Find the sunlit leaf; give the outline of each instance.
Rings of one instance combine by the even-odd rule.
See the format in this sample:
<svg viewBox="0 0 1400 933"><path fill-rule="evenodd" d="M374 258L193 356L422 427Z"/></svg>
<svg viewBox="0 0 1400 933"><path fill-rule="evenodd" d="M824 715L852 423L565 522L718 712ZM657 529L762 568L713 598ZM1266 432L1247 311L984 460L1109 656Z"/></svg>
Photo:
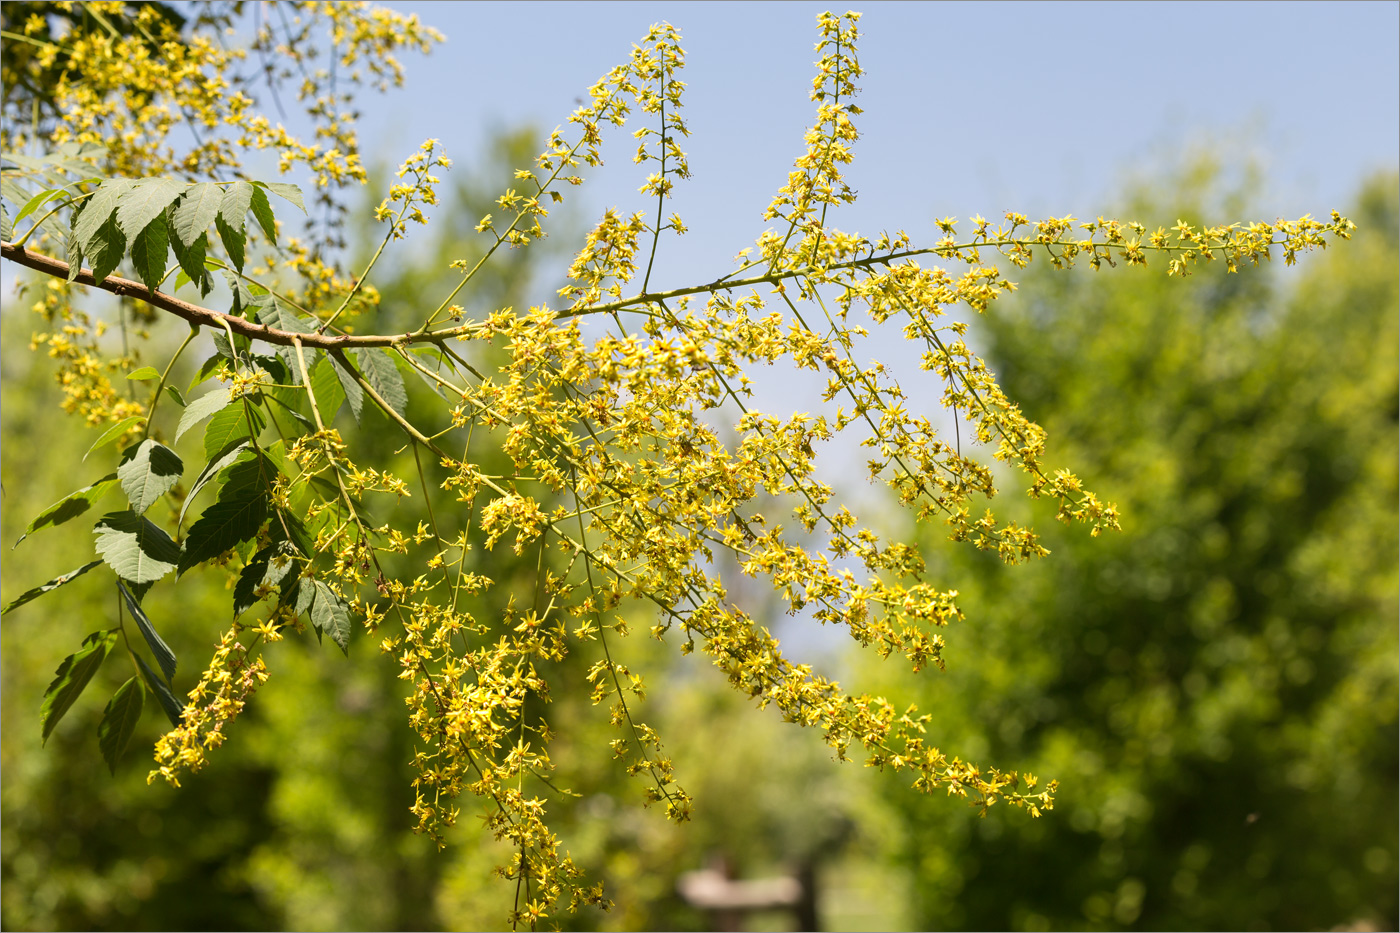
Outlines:
<svg viewBox="0 0 1400 933"><path fill-rule="evenodd" d="M233 403L227 388L220 387L190 402L183 413L177 427L175 441L179 441L183 434L202 421Z"/></svg>
<svg viewBox="0 0 1400 933"><path fill-rule="evenodd" d="M102 561L93 561L81 567L53 579L37 587L30 589L9 603L0 611L0 615L4 615L37 598L55 589L68 583L102 563Z"/></svg>
<svg viewBox="0 0 1400 933"><path fill-rule="evenodd" d="M77 235L70 230L64 238L65 260L68 264L69 268L65 278L70 283L74 281L81 272L84 261L84 255Z"/></svg>
<svg viewBox="0 0 1400 933"><path fill-rule="evenodd" d="M276 241L276 228L275 217L265 192L261 187L253 186L251 191L250 206L256 220L266 236L270 244Z"/></svg>
<svg viewBox="0 0 1400 933"><path fill-rule="evenodd" d="M238 181L226 187L217 217L236 230L242 231L246 222L246 214L251 204L254 188L250 182Z"/></svg>
<svg viewBox="0 0 1400 933"><path fill-rule="evenodd" d="M356 421L360 421L363 404L363 390L352 374L338 361L333 357L327 356L332 364L332 370L350 407L352 414Z"/></svg>
<svg viewBox="0 0 1400 933"><path fill-rule="evenodd" d="M180 547L162 530L147 519L129 510L105 515L95 527L97 552L120 578L137 584L152 582L163 577L175 568L180 558Z"/></svg>
<svg viewBox="0 0 1400 933"><path fill-rule="evenodd" d="M204 448L206 457L211 459L220 451L224 450L232 441L242 438L256 438L265 427L265 417L259 407L245 399L218 410L204 431Z"/></svg>
<svg viewBox="0 0 1400 933"><path fill-rule="evenodd" d="M160 217L163 231L164 229L163 216L167 207L186 190L186 185L172 178L152 177L137 180L128 190L122 193L116 205L115 215L117 223L128 239L134 238Z"/></svg>
<svg viewBox="0 0 1400 933"><path fill-rule="evenodd" d="M315 395L317 406L324 421L328 427L333 421L337 412L347 397L336 369L328 357L323 357L311 372L311 388Z"/></svg>
<svg viewBox="0 0 1400 933"><path fill-rule="evenodd" d="M399 415L406 415L407 397L404 383L400 373L386 350L379 348L370 348L358 351L357 360L362 374L378 395Z"/></svg>
<svg viewBox="0 0 1400 933"><path fill-rule="evenodd" d="M31 534L46 527L57 526L85 513L98 501L119 484L118 473L111 473L94 483L72 493L45 509L31 521L13 547L17 545Z"/></svg>
<svg viewBox="0 0 1400 933"><path fill-rule="evenodd" d="M173 239L187 247L194 247L197 241L206 235L209 227L217 216L224 197L223 189L220 185L206 182L195 185L187 190L184 197L175 207L172 213Z"/></svg>
<svg viewBox="0 0 1400 933"><path fill-rule="evenodd" d="M323 632L348 655L348 644L351 627L349 609L344 600L326 584L318 580L313 582L316 592L315 599L311 607L311 621L318 631Z"/></svg>
<svg viewBox="0 0 1400 933"><path fill-rule="evenodd" d="M255 182L256 185L274 193L287 200L306 213L303 197L299 187L293 184L278 182Z"/></svg>
<svg viewBox="0 0 1400 933"><path fill-rule="evenodd" d="M50 199L65 193L64 188L56 188L42 191L37 194L24 205L14 219L14 223L18 223L35 211Z"/></svg>
<svg viewBox="0 0 1400 933"><path fill-rule="evenodd" d="M117 474L135 513L141 514L178 482L183 472L183 462L171 449L148 437L135 448L129 448Z"/></svg>
<svg viewBox="0 0 1400 933"><path fill-rule="evenodd" d="M98 186L90 198L85 201L74 225L74 231L85 254L91 257L95 254L99 232L113 216L120 198L135 185L132 179L117 178L107 180ZM113 230L118 229L113 219Z"/></svg>
<svg viewBox="0 0 1400 933"><path fill-rule="evenodd" d="M133 415L111 425L102 433L84 455L83 461L94 452L107 444L114 442L144 420L144 416L138 415Z"/></svg>

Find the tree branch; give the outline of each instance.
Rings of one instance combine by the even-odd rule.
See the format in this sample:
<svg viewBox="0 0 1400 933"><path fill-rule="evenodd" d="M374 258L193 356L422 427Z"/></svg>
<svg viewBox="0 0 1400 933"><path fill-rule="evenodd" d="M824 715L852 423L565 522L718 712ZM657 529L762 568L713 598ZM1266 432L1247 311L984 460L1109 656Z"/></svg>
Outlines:
<svg viewBox="0 0 1400 933"><path fill-rule="evenodd" d="M297 334L268 327L243 318L195 305L161 292L151 290L141 283L113 275L97 281L89 269L82 269L73 281L80 284L98 287L116 295L133 297L177 316L196 326L210 326L221 330L226 326L234 332L255 340L291 347L296 337L303 346L329 350L346 348L387 347L419 342L430 342L433 338L428 335L343 335ZM32 269L60 278L67 278L71 268L68 263L10 243L0 243L0 256Z"/></svg>

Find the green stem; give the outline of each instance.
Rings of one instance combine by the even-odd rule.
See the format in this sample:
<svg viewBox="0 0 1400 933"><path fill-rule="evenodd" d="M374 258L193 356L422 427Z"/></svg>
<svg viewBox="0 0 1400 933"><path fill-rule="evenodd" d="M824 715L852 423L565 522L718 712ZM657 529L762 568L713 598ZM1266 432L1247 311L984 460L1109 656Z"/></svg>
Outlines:
<svg viewBox="0 0 1400 933"><path fill-rule="evenodd" d="M55 43L41 41L25 35L4 30L0 30L0 37L10 40L23 42L37 46L46 49L55 49L59 52L70 54L67 50Z"/></svg>
<svg viewBox="0 0 1400 933"><path fill-rule="evenodd" d="M658 183L658 205L652 246L642 287L642 291L646 293L658 247L665 200L666 149L665 96L666 73L664 68L659 82L661 127L660 139L661 159L661 177Z"/></svg>
<svg viewBox="0 0 1400 933"><path fill-rule="evenodd" d="M495 242L469 272L465 273L461 281L453 290L427 318L416 334L425 334L440 314L449 307L451 302L494 254L509 233L515 229L525 215L525 211L520 211L507 229L506 234L497 233ZM537 192L536 197L542 196L557 179L567 166L573 161L573 157L584 142L582 138L570 149L567 157L561 157L557 166L547 181L542 185L536 180Z"/></svg>
<svg viewBox="0 0 1400 933"><path fill-rule="evenodd" d="M381 256L384 250L392 239L407 209L410 202L406 202L404 207L395 218L390 228L366 267L340 305L317 329L318 334L323 333L346 309Z"/></svg>
<svg viewBox="0 0 1400 933"><path fill-rule="evenodd" d="M191 324L190 330L185 339L170 360L157 386L148 411L142 438L143 442L149 436L153 421L153 416L171 372L174 366L186 348L200 331L200 327Z"/></svg>
<svg viewBox="0 0 1400 933"><path fill-rule="evenodd" d="M62 202L50 210L37 220L33 224L20 239L13 242L14 246L21 247L40 226L45 221L59 211L74 204L78 201L91 196L94 192L88 192ZM71 184L78 184L82 182L75 182Z"/></svg>

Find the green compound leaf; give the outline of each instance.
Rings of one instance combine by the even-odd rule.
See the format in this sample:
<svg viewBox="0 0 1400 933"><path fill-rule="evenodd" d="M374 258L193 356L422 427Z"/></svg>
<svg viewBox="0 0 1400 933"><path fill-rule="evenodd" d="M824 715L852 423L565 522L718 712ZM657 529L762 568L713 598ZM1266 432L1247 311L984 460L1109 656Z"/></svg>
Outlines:
<svg viewBox="0 0 1400 933"><path fill-rule="evenodd" d="M196 283L201 291L201 296L207 295L213 284L204 265L208 242L205 234L201 233L192 244L187 246L179 241L178 237L170 237L170 245L174 252L181 271L177 278L174 290L178 292L180 287L185 281Z"/></svg>
<svg viewBox="0 0 1400 933"><path fill-rule="evenodd" d="M222 499L211 505L191 528L186 540L186 550L180 561L180 574L187 572L189 568L217 556L243 542L251 540L258 533L267 514L266 497L261 494L249 494L238 498Z"/></svg>
<svg viewBox="0 0 1400 933"><path fill-rule="evenodd" d="M218 452L224 450L233 441L244 438L255 438L263 429L265 425L264 417L259 407L244 400L238 404L225 407L214 416L205 431L204 440L204 447L206 458L212 459Z"/></svg>
<svg viewBox="0 0 1400 933"><path fill-rule="evenodd" d="M311 385L322 419L329 428L339 409L347 397L339 378L338 370L328 357L323 357L310 372L311 378ZM358 384L355 389L359 391Z"/></svg>
<svg viewBox="0 0 1400 933"><path fill-rule="evenodd" d="M279 182L253 182L258 187L263 188L291 202L305 214L306 210L302 194L298 186L292 184Z"/></svg>
<svg viewBox="0 0 1400 933"><path fill-rule="evenodd" d="M180 573L231 548L256 536L267 516L269 499L264 471L267 466L260 456L238 462L228 469L227 478L217 501L205 510L201 517L191 528L185 542L185 551L180 560Z"/></svg>
<svg viewBox="0 0 1400 933"><path fill-rule="evenodd" d="M165 276L166 261L169 250L169 235L164 216L158 215L147 224L135 237L131 245L131 257L139 278L152 291L156 291Z"/></svg>
<svg viewBox="0 0 1400 933"><path fill-rule="evenodd" d="M215 227L226 250L235 268L241 273L244 265L246 236L240 228L235 228L226 222L222 213L215 218Z"/></svg>
<svg viewBox="0 0 1400 933"><path fill-rule="evenodd" d="M189 403L182 415L176 430L175 439L177 443L185 433L200 422L227 407L232 403L228 390L222 386ZM220 357L213 357L216 364Z"/></svg>
<svg viewBox="0 0 1400 933"><path fill-rule="evenodd" d="M64 188L55 188L42 191L37 194L26 203L13 220L16 224L35 211L49 200L66 192Z"/></svg>
<svg viewBox="0 0 1400 933"><path fill-rule="evenodd" d="M326 584L319 581L314 581L316 593L311 609L311 621L319 632L324 632L348 657L348 644L351 626L348 604Z"/></svg>
<svg viewBox="0 0 1400 933"><path fill-rule="evenodd" d="M105 515L95 527L97 552L122 580L138 584L150 583L160 579L175 569L180 557L180 547L162 530L140 515L131 510Z"/></svg>
<svg viewBox="0 0 1400 933"><path fill-rule="evenodd" d="M323 633L328 636L348 655L348 643L350 631L350 621L348 604L326 584L318 580L302 579L299 584L294 609L298 614L307 613L319 636Z"/></svg>
<svg viewBox="0 0 1400 933"><path fill-rule="evenodd" d="M285 541L262 548L242 570L234 591L233 607L235 619L259 601L258 590L262 585L281 587L290 575L294 584L299 564L294 558L294 546Z"/></svg>
<svg viewBox="0 0 1400 933"><path fill-rule="evenodd" d="M114 218L110 218L98 230L91 240L83 244L84 253L90 260L92 274L97 281L101 281L114 271L124 256L126 249L126 241Z"/></svg>
<svg viewBox="0 0 1400 933"><path fill-rule="evenodd" d="M256 315L260 323L275 329L302 334L309 334L313 332L307 320L280 302L274 296L268 295L270 300L259 307ZM312 353L314 349L308 348L305 352Z"/></svg>
<svg viewBox="0 0 1400 933"><path fill-rule="evenodd" d="M128 608L136 622L138 627L151 650L167 682L172 681L177 667L177 658L153 627L137 600L119 579L118 587Z"/></svg>
<svg viewBox="0 0 1400 933"><path fill-rule="evenodd" d="M116 472L134 512L141 514L178 482L183 472L183 462L173 451L153 439L148 438L135 448L128 448L124 461Z"/></svg>
<svg viewBox="0 0 1400 933"><path fill-rule="evenodd" d="M221 352L216 352L205 360L187 388L187 392L191 392L214 375L218 370L225 357Z"/></svg>
<svg viewBox="0 0 1400 933"><path fill-rule="evenodd" d="M82 459L85 461L92 453L109 443L113 442L125 434L137 424L143 421L144 416L138 415L133 415L113 424L104 431L87 451Z"/></svg>
<svg viewBox="0 0 1400 933"><path fill-rule="evenodd" d="M218 213L218 217L231 227L237 230L242 231L246 223L246 214L250 207L253 195L254 187L251 183L244 181L236 181L225 190Z"/></svg>
<svg viewBox="0 0 1400 933"><path fill-rule="evenodd" d="M344 366L331 356L333 372L339 383L345 398L349 403L350 409L356 422L360 422L363 405L363 390L359 384Z"/></svg>
<svg viewBox="0 0 1400 933"><path fill-rule="evenodd" d="M135 238L149 227L156 220L163 217L167 207L186 191L186 185L172 178L154 177L137 180L120 196L116 205L115 217L118 225L128 238ZM163 218L160 225L164 232Z"/></svg>
<svg viewBox="0 0 1400 933"><path fill-rule="evenodd" d="M179 523L183 523L184 517L192 503L205 485L216 477L220 471L232 464L246 452L251 456L253 452L250 444L245 440L236 439L208 462L197 478L186 496L179 518Z"/></svg>
<svg viewBox="0 0 1400 933"><path fill-rule="evenodd" d="M96 482L72 493L45 509L29 523L24 532L11 548L16 546L31 534L46 527L56 526L85 513L99 500L119 484L117 473L111 473Z"/></svg>
<svg viewBox="0 0 1400 933"><path fill-rule="evenodd" d="M179 727L182 721L183 713L183 706L175 695L171 687L155 673L141 656L136 655L136 660L146 686L154 693L168 719L174 727Z"/></svg>
<svg viewBox="0 0 1400 933"><path fill-rule="evenodd" d="M205 182L197 184L187 190L183 199L177 204L172 213L172 225L176 239L183 246L193 248L201 237L205 237L208 229L218 214L225 193L219 184ZM190 272L191 279L195 278L194 273Z"/></svg>
<svg viewBox="0 0 1400 933"><path fill-rule="evenodd" d="M145 690L139 678L133 676L120 687L107 705L98 729L99 746L112 774L115 775L117 762L128 746L143 709Z"/></svg>
<svg viewBox="0 0 1400 933"><path fill-rule="evenodd" d="M66 278L67 282L72 283L81 272L84 256L77 235L71 231L64 237L65 249L65 259L69 266Z"/></svg>
<svg viewBox="0 0 1400 933"><path fill-rule="evenodd" d="M270 243L276 243L276 227L274 214L264 190L258 186L252 186L250 206L256 220Z"/></svg>
<svg viewBox="0 0 1400 933"><path fill-rule="evenodd" d="M118 635L116 630L90 633L84 640L81 649L63 659L43 697L40 712L42 739L45 743L54 728L81 694L102 664L109 650L115 645Z"/></svg>
<svg viewBox="0 0 1400 933"><path fill-rule="evenodd" d="M133 381L148 381L159 377L160 373L154 367L146 366L133 371L127 374L126 379Z"/></svg>
<svg viewBox="0 0 1400 933"><path fill-rule="evenodd" d="M265 494L277 468L265 457L255 452L252 457L241 457L221 474L223 485L218 496L219 500L231 500L245 497L253 493Z"/></svg>
<svg viewBox="0 0 1400 933"><path fill-rule="evenodd" d="M395 412L402 416L406 415L407 397L404 382L388 351L380 348L370 348L360 351L357 355L359 367L366 380L380 397L386 401Z"/></svg>
<svg viewBox="0 0 1400 933"><path fill-rule="evenodd" d="M4 615L37 598L59 587L68 583L102 563L102 561L93 561L81 567L53 579L24 593L0 610L0 615Z"/></svg>
<svg viewBox="0 0 1400 933"><path fill-rule="evenodd" d="M74 224L74 233L86 256L94 256L96 241L100 230L112 219L120 198L134 187L134 181L130 179L119 178L108 180L98 185L95 192L85 203ZM112 227L116 229L115 220Z"/></svg>

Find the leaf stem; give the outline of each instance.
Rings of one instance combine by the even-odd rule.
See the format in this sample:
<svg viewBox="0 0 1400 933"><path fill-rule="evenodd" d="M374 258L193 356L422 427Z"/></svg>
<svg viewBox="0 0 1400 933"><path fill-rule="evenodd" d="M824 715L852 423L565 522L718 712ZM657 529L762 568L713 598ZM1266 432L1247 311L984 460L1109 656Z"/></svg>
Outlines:
<svg viewBox="0 0 1400 933"><path fill-rule="evenodd" d="M143 442L149 436L153 421L153 416L173 367L189 344L199 333L201 329L198 324L191 324L189 332L185 339L172 357L164 371L157 386L149 408L146 414L146 421L142 437ZM232 341L230 345L232 350Z"/></svg>

